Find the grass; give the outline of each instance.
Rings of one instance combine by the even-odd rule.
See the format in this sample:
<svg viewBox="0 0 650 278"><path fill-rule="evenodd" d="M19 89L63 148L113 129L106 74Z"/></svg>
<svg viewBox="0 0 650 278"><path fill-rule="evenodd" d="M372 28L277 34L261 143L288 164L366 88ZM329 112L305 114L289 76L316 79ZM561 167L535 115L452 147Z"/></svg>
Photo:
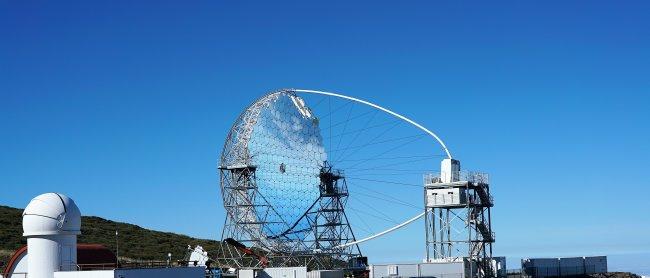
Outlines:
<svg viewBox="0 0 650 278"><path fill-rule="evenodd" d="M117 222L93 216L82 216L82 233L78 238L78 243L94 243L101 244L114 251L116 246L115 237L115 230L119 231L120 248L119 253L121 259L144 260L167 260L167 253L172 253L172 260L183 259L188 246L201 245L212 257L221 253L221 242L213 240L199 239L180 234L150 230L132 224ZM4 265L14 251L26 244L26 240L22 235L22 210L5 206L0 206L0 266Z"/></svg>

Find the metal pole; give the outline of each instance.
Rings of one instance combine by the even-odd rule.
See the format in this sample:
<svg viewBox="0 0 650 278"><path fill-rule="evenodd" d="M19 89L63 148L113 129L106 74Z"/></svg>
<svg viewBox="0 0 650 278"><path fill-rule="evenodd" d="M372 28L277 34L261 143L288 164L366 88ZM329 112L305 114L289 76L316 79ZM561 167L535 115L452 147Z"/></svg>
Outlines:
<svg viewBox="0 0 650 278"><path fill-rule="evenodd" d="M426 262L430 262L429 249L429 244L430 240L429 237L429 219L428 221L429 216L427 213L428 208L427 207L427 197L426 192L427 194L426 185L426 178L425 176L424 197L424 210L425 216L424 214L425 222L425 256Z"/></svg>
<svg viewBox="0 0 650 278"><path fill-rule="evenodd" d="M120 267L119 266L119 239L118 235L119 235L117 228L115 231L116 249L116 268Z"/></svg>

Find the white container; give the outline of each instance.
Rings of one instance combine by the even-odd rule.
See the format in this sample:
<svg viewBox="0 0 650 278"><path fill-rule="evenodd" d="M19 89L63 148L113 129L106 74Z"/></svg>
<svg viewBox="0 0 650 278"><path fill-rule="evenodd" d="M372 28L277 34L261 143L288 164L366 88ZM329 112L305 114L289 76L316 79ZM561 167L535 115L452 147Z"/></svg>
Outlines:
<svg viewBox="0 0 650 278"><path fill-rule="evenodd" d="M456 262L451 262L429 263L423 263L419 264L419 277L434 277L457 278L463 278L467 272L469 273L467 265L464 261L458 261Z"/></svg>
<svg viewBox="0 0 650 278"><path fill-rule="evenodd" d="M239 269L237 275L238 278L255 278L255 270L251 269Z"/></svg>
<svg viewBox="0 0 650 278"><path fill-rule="evenodd" d="M416 277L434 277L457 278L461 278L465 277L466 269L465 262L461 260L456 262L441 262L419 263L407 264L409 263L397 264L389 264L371 265L369 266L370 272L370 278L395 278L399 277L403 278Z"/></svg>
<svg viewBox="0 0 650 278"><path fill-rule="evenodd" d="M307 278L307 271L306 267L282 267L278 268L266 268L259 272L258 273L257 278Z"/></svg>
<svg viewBox="0 0 650 278"><path fill-rule="evenodd" d="M342 270L313 270L315 271L311 271L307 272L307 278L343 278L344 276L344 271Z"/></svg>
<svg viewBox="0 0 650 278"><path fill-rule="evenodd" d="M173 267L169 268L153 268L131 269L98 270L90 271L62 271L54 273L54 278L176 278L180 277L187 278L205 278L205 269L201 267Z"/></svg>

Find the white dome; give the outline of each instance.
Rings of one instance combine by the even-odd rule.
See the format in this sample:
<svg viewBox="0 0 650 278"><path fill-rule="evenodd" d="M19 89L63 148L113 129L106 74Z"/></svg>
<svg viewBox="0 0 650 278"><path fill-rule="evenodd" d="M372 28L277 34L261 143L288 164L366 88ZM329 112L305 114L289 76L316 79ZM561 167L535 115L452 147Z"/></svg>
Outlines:
<svg viewBox="0 0 650 278"><path fill-rule="evenodd" d="M56 193L46 193L33 198L23 212L23 236L55 235L68 234L72 234L76 235L80 234L81 218L80 211L72 199L64 195Z"/></svg>

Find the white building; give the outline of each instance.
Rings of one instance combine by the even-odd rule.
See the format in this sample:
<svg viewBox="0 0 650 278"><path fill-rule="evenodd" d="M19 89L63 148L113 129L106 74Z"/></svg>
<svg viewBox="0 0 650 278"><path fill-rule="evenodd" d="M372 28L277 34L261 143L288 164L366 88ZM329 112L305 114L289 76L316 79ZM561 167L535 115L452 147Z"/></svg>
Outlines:
<svg viewBox="0 0 650 278"><path fill-rule="evenodd" d="M150 277L165 278L188 277L205 278L205 267L174 267L152 268L132 268L126 269L116 268L114 264L106 270L91 270L85 271L78 263L78 250L92 249L97 246L87 245L79 249L77 243L77 237L81 232L81 213L73 200L62 194L54 193L46 193L33 198L23 212L23 236L27 237L27 247L19 249L10 262L2 278L146 278Z"/></svg>

